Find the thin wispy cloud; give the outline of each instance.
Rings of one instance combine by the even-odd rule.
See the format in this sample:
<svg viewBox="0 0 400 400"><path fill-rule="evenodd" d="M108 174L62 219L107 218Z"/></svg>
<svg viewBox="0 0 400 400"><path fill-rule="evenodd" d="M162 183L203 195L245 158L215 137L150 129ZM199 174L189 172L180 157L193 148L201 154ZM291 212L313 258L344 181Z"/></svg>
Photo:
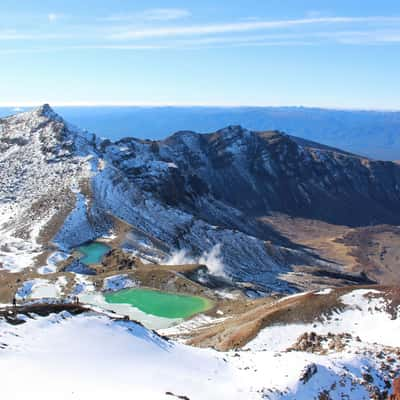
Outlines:
<svg viewBox="0 0 400 400"><path fill-rule="evenodd" d="M333 17L309 18L286 20L262 21L253 21L232 23L212 24L185 26L159 27L143 29L123 29L119 32L110 35L110 39L126 40L131 39L138 39L180 36L215 34L242 32L261 30L281 29L305 26L318 25L359 24L368 23L377 24L400 23L400 17L388 17L374 16L372 17Z"/></svg>
<svg viewBox="0 0 400 400"><path fill-rule="evenodd" d="M156 9L152 9L146 10L142 13L142 17L146 20L153 21L162 21L175 20L190 17L191 15L190 11L185 9L169 8L160 8Z"/></svg>
<svg viewBox="0 0 400 400"><path fill-rule="evenodd" d="M171 21L186 18L191 16L191 12L187 9L173 8L155 8L153 9L147 9L140 12L135 13L131 14L117 14L101 18L101 20L108 21L118 22L135 21Z"/></svg>
<svg viewBox="0 0 400 400"><path fill-rule="evenodd" d="M108 44L95 45L89 44L91 45L77 45L55 46L34 47L24 48L14 48L4 49L0 48L0 54L19 54L52 53L72 51L93 50L154 50L171 49L176 48L176 46L167 44L163 45L159 44L149 45L142 45L138 44L134 45L106 45Z"/></svg>
<svg viewBox="0 0 400 400"><path fill-rule="evenodd" d="M75 45L38 47L3 49L0 48L0 54L37 53L44 53L74 51L106 50L113 51L149 51L210 49L244 47L294 47L317 46L330 42L343 45L360 45L364 46L385 45L393 45L400 44L400 32L375 32L377 33L351 31L353 32L341 31L343 32L315 32L311 34L299 35L293 34L271 35L259 35L215 37L176 40L146 44L132 43L134 44L109 44L105 43L101 44Z"/></svg>
<svg viewBox="0 0 400 400"><path fill-rule="evenodd" d="M329 37L334 37L336 42L340 44L349 45L380 45L387 44L387 45L400 43L400 30L398 31L380 31L368 32L364 31L354 32L336 32L333 36L333 34Z"/></svg>
<svg viewBox="0 0 400 400"><path fill-rule="evenodd" d="M14 31L0 31L0 41L39 41L56 40L71 39L75 38L80 40L81 36L76 34L64 32L56 33L45 33L29 32L25 32L13 30Z"/></svg>
<svg viewBox="0 0 400 400"><path fill-rule="evenodd" d="M99 24L92 20L84 25L57 24L46 32L38 31L8 30L0 31L0 42L24 41L35 42L37 51L51 51L93 49L138 50L185 49L243 46L304 46L332 43L344 45L372 45L400 43L400 17L376 16L367 17L324 17L281 20L243 20L235 22L193 25L182 25L178 22L170 25L153 26L158 24L151 23L151 27L134 28L125 21ZM150 9L142 12L142 18L145 13L148 18L162 21L190 15L185 9ZM59 17L49 13L48 19L56 22ZM0 52L9 52L14 50L2 48ZM22 47L16 50L22 52L26 49ZM31 46L28 51L34 51L35 47ZM44 47L45 41L51 41Z"/></svg>
<svg viewBox="0 0 400 400"><path fill-rule="evenodd" d="M47 101L87 100L92 104L103 99L120 103L166 102L226 104L232 101L242 104L264 104L268 102L307 104L344 103L358 105L361 100L368 107L377 103L381 107L399 107L397 78L400 59L400 12L393 3L379 7L366 1L361 9L345 2L300 2L293 8L293 2L263 1L216 2L211 0L200 2L160 2L95 0L89 8L85 0L55 1L36 1L22 2L0 1L0 58L5 60L2 64L2 98L8 101L43 98ZM70 76L73 69L75 85L70 86L58 77Z"/></svg>

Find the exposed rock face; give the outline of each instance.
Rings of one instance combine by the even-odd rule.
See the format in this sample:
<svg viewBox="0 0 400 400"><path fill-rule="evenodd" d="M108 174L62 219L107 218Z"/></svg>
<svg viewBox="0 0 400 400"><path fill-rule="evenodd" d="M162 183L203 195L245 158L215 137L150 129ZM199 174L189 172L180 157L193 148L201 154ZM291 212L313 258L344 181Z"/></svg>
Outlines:
<svg viewBox="0 0 400 400"><path fill-rule="evenodd" d="M318 354L325 354L333 351L338 352L343 351L346 345L352 338L350 334L345 333L339 334L335 334L329 333L326 335L319 335L314 332L306 332L298 338L296 343L287 350L290 351L303 351L310 352Z"/></svg>
<svg viewBox="0 0 400 400"><path fill-rule="evenodd" d="M124 170L131 180L142 185L144 189L150 190L171 205L184 206L206 218L221 223L227 218L220 214L229 207L239 210L249 217L259 217L274 211L286 213L290 215L325 220L329 222L347 225L368 225L372 223L398 223L400 219L397 211L400 203L400 170L396 164L389 162L373 161L318 144L294 138L279 132L251 132L238 126L223 129L213 134L202 135L191 132L179 132L164 141L156 142L145 142L132 139L124 139L105 149L107 154L112 153L114 163ZM210 201L215 202L211 211ZM214 213L219 205L218 214ZM239 226L241 222L234 221Z"/></svg>
<svg viewBox="0 0 400 400"><path fill-rule="evenodd" d="M113 249L106 254L103 258L102 262L102 266L106 269L119 269L117 270L133 269L139 261L136 257L128 255L119 249Z"/></svg>
<svg viewBox="0 0 400 400"><path fill-rule="evenodd" d="M391 396L390 394L390 400L400 400L400 378L398 378L394 380L393 385L393 392Z"/></svg>
<svg viewBox="0 0 400 400"><path fill-rule="evenodd" d="M145 141L129 138L113 143L72 127L45 105L31 112L0 120L0 209L1 249L16 241L23 251L38 251L52 239L60 246L67 249L107 232L112 222L111 216L121 219L149 237L151 242L142 243L139 254L158 245L156 254L167 256L177 249L184 248L196 258L220 244L225 273L237 280L250 281L278 291L291 291L290 286L280 277L291 270L291 265L311 265L317 267L332 267L329 263L319 258L309 250L293 244L258 219L274 211L350 225L367 225L374 222L400 223L400 165L388 162L377 162L288 136L279 132L251 132L238 126L229 127L212 134L201 135L191 132L179 132L162 141ZM0 253L0 261L13 268L8 254Z"/></svg>
<svg viewBox="0 0 400 400"><path fill-rule="evenodd" d="M253 217L265 215L273 211L281 212L291 215L323 220L333 223L348 225L368 225L372 223L397 223L400 219L397 211L400 203L400 169L394 163L373 161L311 142L301 141L279 132L251 132L238 126L223 129L213 134L206 135L184 132L178 133L159 144L159 154L162 159L170 160L179 167L168 175L167 183L180 188L180 196L171 198L170 191L159 191L166 201L189 205L207 217L207 211L199 204L198 199L212 197Z"/></svg>
<svg viewBox="0 0 400 400"><path fill-rule="evenodd" d="M317 373L318 369L316 364L312 363L313 364L308 365L303 371L301 375L300 380L303 384L305 384Z"/></svg>

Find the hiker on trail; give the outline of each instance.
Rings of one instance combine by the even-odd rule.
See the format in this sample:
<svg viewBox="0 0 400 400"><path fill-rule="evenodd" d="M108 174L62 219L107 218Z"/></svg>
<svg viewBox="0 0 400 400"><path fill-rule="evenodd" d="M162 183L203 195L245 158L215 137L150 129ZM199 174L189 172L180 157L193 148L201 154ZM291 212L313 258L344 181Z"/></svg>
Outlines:
<svg viewBox="0 0 400 400"><path fill-rule="evenodd" d="M13 307L16 308L16 298L14 295L13 300Z"/></svg>

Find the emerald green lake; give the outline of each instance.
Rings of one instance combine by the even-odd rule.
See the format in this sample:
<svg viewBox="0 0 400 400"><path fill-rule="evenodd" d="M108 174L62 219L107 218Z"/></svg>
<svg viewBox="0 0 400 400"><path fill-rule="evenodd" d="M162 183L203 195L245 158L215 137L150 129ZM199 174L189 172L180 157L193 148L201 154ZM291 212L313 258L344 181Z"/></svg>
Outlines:
<svg viewBox="0 0 400 400"><path fill-rule="evenodd" d="M206 310L210 308L212 304L209 300L201 297L176 294L154 290L146 289L128 289L120 291L105 294L105 298L108 303L117 303L128 304L133 306L148 314L166 318L187 318L195 314Z"/></svg>
<svg viewBox="0 0 400 400"><path fill-rule="evenodd" d="M76 249L84 256L79 260L83 263L87 265L100 263L104 255L110 250L109 246L99 242L92 242L85 245L80 246Z"/></svg>

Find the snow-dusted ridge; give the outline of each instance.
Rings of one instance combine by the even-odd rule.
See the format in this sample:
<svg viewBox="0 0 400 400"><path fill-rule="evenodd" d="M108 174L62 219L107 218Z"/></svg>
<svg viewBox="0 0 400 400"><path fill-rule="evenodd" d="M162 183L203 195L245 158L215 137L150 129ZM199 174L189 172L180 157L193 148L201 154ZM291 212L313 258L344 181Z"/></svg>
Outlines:
<svg viewBox="0 0 400 400"><path fill-rule="evenodd" d="M154 259L155 250L166 257L178 249L184 249L196 258L220 245L224 272L236 280L254 282L265 290L294 291L283 278L295 264L327 267L327 262L318 258L307 249L295 248L259 219L271 212L277 211L352 224L369 223L370 219L397 222L400 203L400 168L394 164L374 162L327 147L308 143L298 144L290 136L277 132L252 132L237 126L228 127L211 134L201 135L191 132L179 132L162 141L146 141L128 138L112 143L69 125L46 104L31 112L19 114L0 120L0 268L16 271L29 267L42 267L45 263L39 257L51 241L65 252L84 242L108 234L115 216L159 241L160 247L154 248L142 246L136 249L138 255Z"/></svg>
<svg viewBox="0 0 400 400"><path fill-rule="evenodd" d="M177 248L185 248L194 254L199 255L222 243L228 272L244 280L252 278L251 269L259 269L258 277L254 277L254 281L271 281L281 268L265 251L263 241L233 229L219 229L194 215L165 203L152 190L152 185L156 185L178 167L172 162L158 159L151 144L133 140L111 144L102 141L69 125L48 106L44 105L28 113L24 113L1 120L0 125L1 140L0 173L1 188L0 193L0 267L16 272L35 265L35 261L50 239L61 249L66 251L79 244L107 233L110 226L110 214L122 219L165 243L172 253ZM132 170L140 170L140 184L130 175ZM236 214L240 219L240 212L232 208L226 211ZM177 234L182 229L186 231L177 242ZM234 272L240 264L242 271ZM203 203L211 200L198 198ZM247 252L245 257L240 256L241 252ZM89 191L85 189L89 182Z"/></svg>
<svg viewBox="0 0 400 400"><path fill-rule="evenodd" d="M89 152L88 139L75 130L69 130L61 117L54 113L49 106L45 105L33 111L6 118L0 121L0 222L0 261L6 269L17 271L33 265L34 259L41 251L46 239L40 238L47 225L63 212L69 212L70 204L74 197L74 188L78 188L81 181L90 177L92 173L88 160L94 156ZM50 240L54 233L50 232Z"/></svg>

